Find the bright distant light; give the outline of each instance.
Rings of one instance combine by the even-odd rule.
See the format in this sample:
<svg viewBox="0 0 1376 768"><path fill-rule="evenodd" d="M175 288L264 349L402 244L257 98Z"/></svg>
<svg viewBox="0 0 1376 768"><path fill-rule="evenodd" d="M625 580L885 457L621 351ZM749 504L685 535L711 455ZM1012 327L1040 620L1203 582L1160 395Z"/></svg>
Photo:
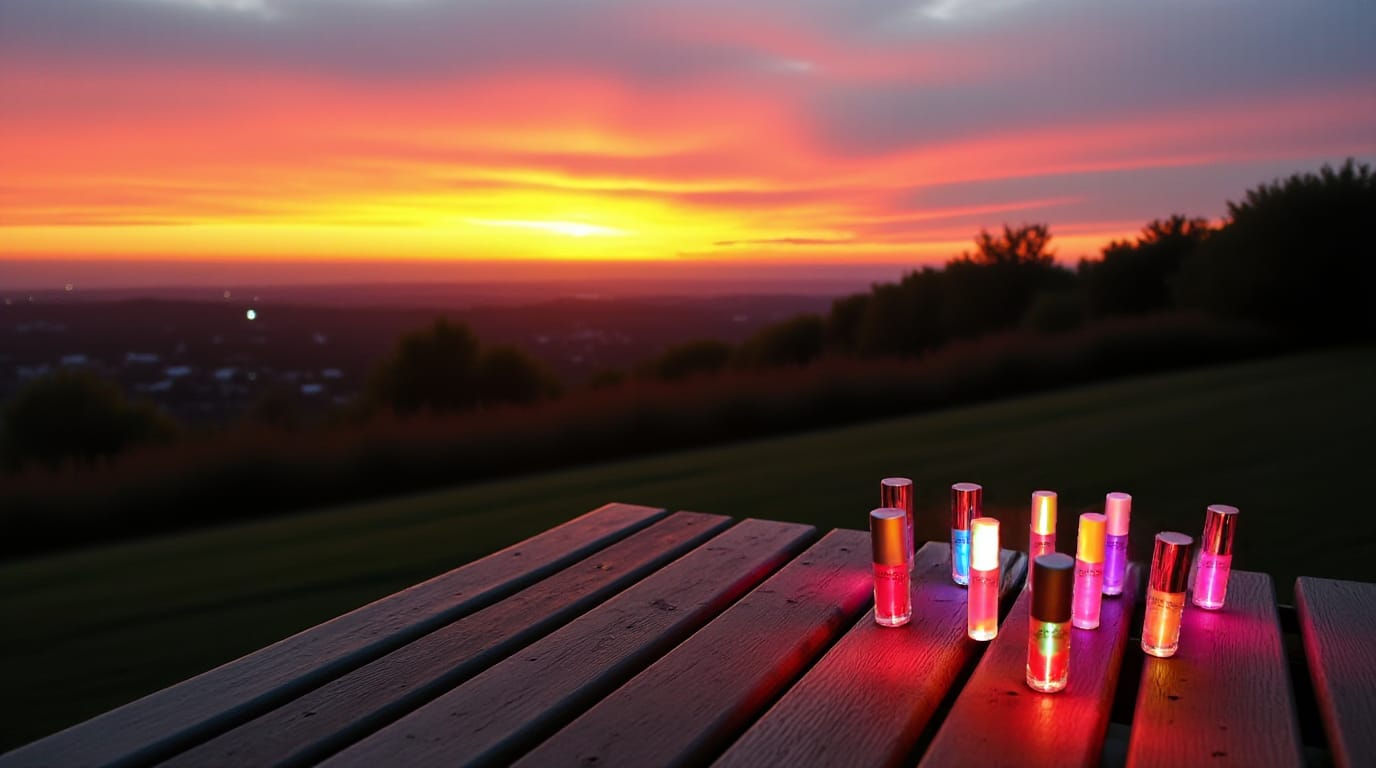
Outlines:
<svg viewBox="0 0 1376 768"><path fill-rule="evenodd" d="M602 226L578 222L538 220L505 220L469 219L469 223L492 227L516 228L534 230L575 237L600 236L621 236L626 234L623 230Z"/></svg>
<svg viewBox="0 0 1376 768"><path fill-rule="evenodd" d="M71 283L66 283L65 286L65 291L68 292L72 292L74 289L74 285Z"/></svg>
<svg viewBox="0 0 1376 768"><path fill-rule="evenodd" d="M251 321L256 319L257 314L255 309L250 308L246 312L246 318Z"/></svg>

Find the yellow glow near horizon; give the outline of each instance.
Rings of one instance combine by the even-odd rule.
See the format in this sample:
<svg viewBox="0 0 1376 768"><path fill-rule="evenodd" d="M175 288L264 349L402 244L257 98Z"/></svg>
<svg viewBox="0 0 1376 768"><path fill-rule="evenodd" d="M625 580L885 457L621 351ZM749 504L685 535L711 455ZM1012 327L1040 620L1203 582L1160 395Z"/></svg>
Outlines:
<svg viewBox="0 0 1376 768"><path fill-rule="evenodd" d="M485 226L533 230L580 238L592 236L617 237L627 235L626 231L610 227L571 221L513 220L469 219L469 223Z"/></svg>

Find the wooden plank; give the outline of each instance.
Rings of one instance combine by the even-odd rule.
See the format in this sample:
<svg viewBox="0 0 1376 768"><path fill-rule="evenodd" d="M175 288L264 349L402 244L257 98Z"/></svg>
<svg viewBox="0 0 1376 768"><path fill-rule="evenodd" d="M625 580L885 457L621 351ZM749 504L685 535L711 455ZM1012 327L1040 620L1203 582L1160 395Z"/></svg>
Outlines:
<svg viewBox="0 0 1376 768"><path fill-rule="evenodd" d="M714 758L846 628L869 606L872 592L871 552L868 532L836 529L675 649L515 763L524 766L568 765L665 766L696 764Z"/></svg>
<svg viewBox="0 0 1376 768"><path fill-rule="evenodd" d="M906 762L933 714L960 674L985 647L967 636L966 590L950 581L950 545L932 542L919 549L914 566L913 618L902 628L879 627L867 613L839 642L714 764L718 768L767 765L812 766L894 766ZM1016 595L1023 578L1025 558L1019 551L1001 551L1001 599L1009 600Z"/></svg>
<svg viewBox="0 0 1376 768"><path fill-rule="evenodd" d="M489 669L449 693L335 757L327 766L373 766L392 763L413 766L505 763L561 727L696 631L803 548L816 532L811 526L747 519L692 552L538 642Z"/></svg>
<svg viewBox="0 0 1376 768"><path fill-rule="evenodd" d="M285 639L277 643L1 756L0 766L129 766L147 764L171 755L276 706L466 614L494 602L666 516L664 510L626 504L610 504L491 555Z"/></svg>
<svg viewBox="0 0 1376 768"><path fill-rule="evenodd" d="M1307 577L1296 581L1296 606L1308 666L1333 761L1338 768L1376 765L1376 683L1376 584Z"/></svg>
<svg viewBox="0 0 1376 768"><path fill-rule="evenodd" d="M1025 682L1031 592L1024 589L942 725L919 765L928 766L965 765L994 766L1098 766L1141 578L1139 569L1134 565L1128 568L1123 596L1104 599L1100 627L1095 630L1072 629L1069 680L1066 690L1049 694L1034 692Z"/></svg>
<svg viewBox="0 0 1376 768"><path fill-rule="evenodd" d="M493 605L469 615L166 762L166 766L219 766L302 765L314 763L430 700L627 587L706 540L729 524L729 517L681 511Z"/></svg>
<svg viewBox="0 0 1376 768"><path fill-rule="evenodd" d="M1128 766L1167 766L1190 765L1265 767L1303 765L1302 748L1271 579L1266 574L1232 571L1225 608L1212 612L1187 605L1183 615L1179 650L1171 658L1145 658L1128 747Z"/></svg>

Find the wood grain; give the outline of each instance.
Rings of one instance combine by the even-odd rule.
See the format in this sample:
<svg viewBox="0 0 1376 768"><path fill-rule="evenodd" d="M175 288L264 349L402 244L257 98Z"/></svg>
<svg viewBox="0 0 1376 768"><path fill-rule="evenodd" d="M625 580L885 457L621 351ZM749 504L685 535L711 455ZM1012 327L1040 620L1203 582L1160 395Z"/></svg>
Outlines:
<svg viewBox="0 0 1376 768"><path fill-rule="evenodd" d="M1297 580L1295 594L1306 658L1334 763L1340 768L1376 765L1376 584L1303 577Z"/></svg>
<svg viewBox="0 0 1376 768"><path fill-rule="evenodd" d="M1031 592L1023 590L953 707L921 761L922 766L1098 766L1141 579L1139 567L1130 565L1126 576L1123 596L1104 599L1100 627L1094 630L1072 629L1069 680L1066 690L1050 694L1034 692L1025 682Z"/></svg>
<svg viewBox="0 0 1376 768"><path fill-rule="evenodd" d="M340 754L326 764L333 767L402 764L410 766L506 763L557 730L693 633L801 550L816 534L811 526L747 519L552 634L484 672L440 698Z"/></svg>
<svg viewBox="0 0 1376 768"><path fill-rule="evenodd" d="M583 765L668 766L700 764L715 757L788 686L790 682L869 606L872 589L871 551L868 532L834 530L689 639L518 761L522 766Z"/></svg>
<svg viewBox="0 0 1376 768"><path fill-rule="evenodd" d="M666 516L664 510L626 504L610 504L501 551L285 639L263 649L1 756L0 766L134 766L161 760L272 708L466 614L490 604Z"/></svg>
<svg viewBox="0 0 1376 768"><path fill-rule="evenodd" d="M909 624L898 628L880 627L868 613L795 685L714 764L718 768L777 765L802 766L895 766L908 759L928 722L963 669L981 653L985 644L970 639L966 633L967 618L965 589L950 581L950 545L932 542L919 549L914 566L913 616ZM1020 552L1001 551L1001 599L1010 600L1021 585L1025 559Z"/></svg>
<svg viewBox="0 0 1376 768"><path fill-rule="evenodd" d="M1145 658L1128 747L1127 765L1140 767L1192 765L1261 767L1303 765L1302 748L1271 579L1265 574L1233 571L1229 582L1226 607L1213 612L1187 605L1183 616L1179 650L1171 658Z"/></svg>
<svg viewBox="0 0 1376 768"><path fill-rule="evenodd" d="M290 766L314 763L405 714L639 580L705 540L729 524L728 517L681 511L499 602L460 619L311 692L171 759L165 766Z"/></svg>

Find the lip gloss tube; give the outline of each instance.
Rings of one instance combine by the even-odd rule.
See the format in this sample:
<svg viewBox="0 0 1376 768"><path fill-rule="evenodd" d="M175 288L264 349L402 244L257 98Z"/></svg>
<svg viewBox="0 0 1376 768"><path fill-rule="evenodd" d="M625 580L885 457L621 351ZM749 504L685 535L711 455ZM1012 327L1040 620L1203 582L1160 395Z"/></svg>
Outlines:
<svg viewBox="0 0 1376 768"><path fill-rule="evenodd" d="M982 515L982 486L974 483L956 483L951 486L951 535L952 579L957 585L968 585L970 578L971 521Z"/></svg>
<svg viewBox="0 0 1376 768"><path fill-rule="evenodd" d="M889 477L881 480L880 487L880 507L899 509L905 511L908 542L908 556L910 563L915 553L913 496L913 483L911 479L900 477Z"/></svg>
<svg viewBox="0 0 1376 768"><path fill-rule="evenodd" d="M1217 610L1224 605L1230 572L1234 536L1239 511L1235 506L1217 504L1208 506L1193 590L1193 604L1207 610Z"/></svg>
<svg viewBox="0 0 1376 768"><path fill-rule="evenodd" d="M1096 629L1100 622L1102 594L1106 517L1098 513L1082 513L1079 520L1072 619L1073 626L1082 629Z"/></svg>
<svg viewBox="0 0 1376 768"><path fill-rule="evenodd" d="M911 617L911 592L908 537L904 510L893 508L877 508L870 512L870 524L873 558L875 609L875 621L880 625L894 627L906 624Z"/></svg>
<svg viewBox="0 0 1376 768"><path fill-rule="evenodd" d="M1056 546L1056 530L1057 496L1055 491L1039 490L1032 494L1031 518L1029 537L1029 561L1035 562L1038 556L1055 552ZM1029 572L1027 583L1028 589L1033 587L1034 580L1033 572Z"/></svg>
<svg viewBox="0 0 1376 768"><path fill-rule="evenodd" d="M999 521L991 517L977 517L971 521L971 553L969 587L967 595L967 633L972 639L984 641L995 639L998 631L998 600L1000 579L999 556Z"/></svg>
<svg viewBox="0 0 1376 768"><path fill-rule="evenodd" d="M1074 561L1067 554L1051 553L1039 556L1034 560L1032 571L1038 584L1032 595L1029 619L1029 637L1025 680L1030 688L1040 692L1055 692L1063 690L1067 686L1070 655L1072 600Z"/></svg>
<svg viewBox="0 0 1376 768"><path fill-rule="evenodd" d="M1107 519L1107 526L1103 572L1103 595L1116 596L1122 594L1127 562L1127 551L1132 497L1128 493L1112 492L1106 495L1105 506L1105 515Z"/></svg>
<svg viewBox="0 0 1376 768"><path fill-rule="evenodd" d="M1191 549L1194 539L1182 533L1168 531L1156 534L1149 582L1141 643L1143 651L1151 655L1164 658L1174 655L1178 649L1181 620L1184 608Z"/></svg>

